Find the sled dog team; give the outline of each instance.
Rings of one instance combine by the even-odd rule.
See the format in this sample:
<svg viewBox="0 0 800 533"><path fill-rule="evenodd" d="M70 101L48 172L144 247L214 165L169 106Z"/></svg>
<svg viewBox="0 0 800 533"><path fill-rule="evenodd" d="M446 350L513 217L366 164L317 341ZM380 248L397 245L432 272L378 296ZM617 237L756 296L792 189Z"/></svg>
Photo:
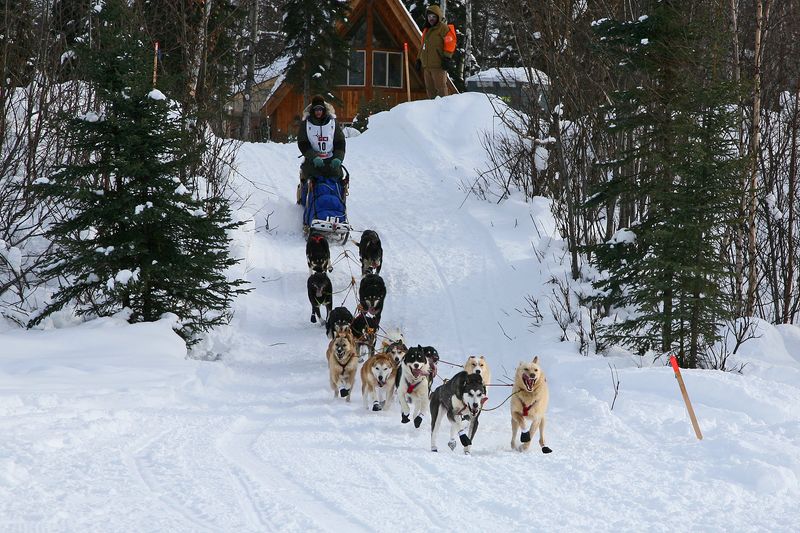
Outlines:
<svg viewBox="0 0 800 533"><path fill-rule="evenodd" d="M345 307L332 308L332 284L326 273L332 271L329 246L323 235L311 235L307 242L306 253L309 270L308 294L312 309L311 322L321 321L325 326L329 342L326 352L331 389L335 398L340 396L350 403L357 373L360 374L362 397L365 408L374 411L389 409L395 397L400 406L402 424L412 421L417 429L421 426L424 413L429 411L431 418L431 451L438 452L437 433L445 417L450 425L449 448L454 451L459 440L466 454L470 454L482 408L487 399L487 386L491 381L490 368L484 356L469 356L460 372L433 390L433 380L437 373L438 353L434 347L406 347L401 332L394 332L383 342L380 352L374 351L387 288L379 274L382 264L382 250L378 233L367 229L358 244L363 277L359 286L357 312L355 316ZM533 433L539 432L539 444L543 453L551 453L544 440L545 413L550 399L547 382L536 355L532 361L520 363L516 370L510 398L511 428L511 448L520 451L528 451ZM326 321L322 321L320 309L326 307Z"/></svg>

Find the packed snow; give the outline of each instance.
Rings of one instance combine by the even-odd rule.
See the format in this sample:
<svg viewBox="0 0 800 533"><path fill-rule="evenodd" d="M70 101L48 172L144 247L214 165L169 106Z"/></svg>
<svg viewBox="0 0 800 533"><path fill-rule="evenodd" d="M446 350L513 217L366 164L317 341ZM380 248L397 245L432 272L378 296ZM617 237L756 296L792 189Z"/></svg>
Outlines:
<svg viewBox="0 0 800 533"><path fill-rule="evenodd" d="M483 131L503 132L485 95L467 94L405 104L370 118L369 131L348 141L345 163L351 174L348 214L355 230L376 229L384 245L383 276L389 289L381 327L403 330L407 344L435 345L441 356L439 374L450 377L471 353L487 356L496 383L513 374L517 363L539 355L551 393L546 439L553 453L544 456L535 444L527 455L511 450L508 404L484 413L469 457L440 445L440 453L431 453L428 416L420 429L401 424L398 405L378 413L364 410L358 381L352 404L333 398L328 383L325 330L311 323L300 207L294 204L299 152L294 144L246 144L240 149L235 187L237 218L249 221L233 235L232 252L244 260L230 275L246 276L255 290L237 301L233 324L215 331L198 349L217 360L189 359L171 316L154 323L126 324L126 314L81 323L66 311L49 318L43 330L24 331L8 324L0 328L0 524L2 531L399 531L790 531L800 521L800 328L755 322L757 337L743 344L736 358L743 372L682 371L705 439L696 440L671 369L662 361L636 357L616 347L607 356L581 355L573 336L566 343L551 311L557 304L555 280L568 282L567 251L544 197L527 203L515 195L498 206L467 195L465 187L487 163L480 141ZM360 277L356 246L332 246L334 305L356 306L349 284ZM492 386L486 408L500 406L510 390ZM615 400L613 368L620 383Z"/></svg>

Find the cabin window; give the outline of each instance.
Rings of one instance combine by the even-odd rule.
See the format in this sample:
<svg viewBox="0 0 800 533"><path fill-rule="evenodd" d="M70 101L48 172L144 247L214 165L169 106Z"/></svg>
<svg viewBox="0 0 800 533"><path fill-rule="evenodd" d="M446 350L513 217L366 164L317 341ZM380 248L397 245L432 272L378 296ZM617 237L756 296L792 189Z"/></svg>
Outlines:
<svg viewBox="0 0 800 533"><path fill-rule="evenodd" d="M403 53L376 51L373 54L373 86L380 87L401 88L403 85Z"/></svg>
<svg viewBox="0 0 800 533"><path fill-rule="evenodd" d="M346 68L341 76L339 78L339 85L358 86L365 86L365 64L366 54L364 50L351 50Z"/></svg>

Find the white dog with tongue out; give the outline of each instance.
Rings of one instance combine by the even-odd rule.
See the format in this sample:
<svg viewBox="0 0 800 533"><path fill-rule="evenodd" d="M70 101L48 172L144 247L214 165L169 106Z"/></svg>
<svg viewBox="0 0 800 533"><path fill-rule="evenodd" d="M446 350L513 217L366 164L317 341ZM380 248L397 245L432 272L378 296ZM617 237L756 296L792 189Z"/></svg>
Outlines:
<svg viewBox="0 0 800 533"><path fill-rule="evenodd" d="M545 445L543 433L545 424L545 415L549 401L549 391L546 379L540 366L538 356L535 356L532 361L520 363L516 370L510 406L511 414L512 431L511 448L520 451L527 451L530 446L532 435L538 428L539 434L539 443L543 453L551 453L551 449ZM518 429L522 430L520 437L521 445L517 446L516 441Z"/></svg>
<svg viewBox="0 0 800 533"><path fill-rule="evenodd" d="M422 422L422 413L428 412L429 402L429 385L428 381L429 365L424 348L419 346L409 348L404 357L396 375L396 392L401 408L401 422L405 424L410 421L410 403L414 403L414 427L419 428Z"/></svg>

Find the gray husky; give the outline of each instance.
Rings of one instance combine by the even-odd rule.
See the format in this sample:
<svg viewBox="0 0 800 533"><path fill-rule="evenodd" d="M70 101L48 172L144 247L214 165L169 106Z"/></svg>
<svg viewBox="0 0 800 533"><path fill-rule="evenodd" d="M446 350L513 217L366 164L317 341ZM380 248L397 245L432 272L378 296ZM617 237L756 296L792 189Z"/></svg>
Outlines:
<svg viewBox="0 0 800 533"><path fill-rule="evenodd" d="M470 455L472 441L477 431L479 417L486 392L486 388L480 374L469 374L465 371L461 371L448 381L435 389L430 398L431 426L431 450L437 453L436 437L440 423L445 415L451 424L449 446L451 450L455 450L457 434L464 448L464 453Z"/></svg>

